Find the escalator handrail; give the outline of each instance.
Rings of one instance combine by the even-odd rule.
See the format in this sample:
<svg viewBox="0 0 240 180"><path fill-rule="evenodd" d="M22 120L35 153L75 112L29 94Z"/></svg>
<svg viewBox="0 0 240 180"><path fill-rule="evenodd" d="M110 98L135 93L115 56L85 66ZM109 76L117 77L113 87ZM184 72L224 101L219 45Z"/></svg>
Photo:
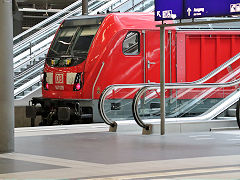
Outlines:
<svg viewBox="0 0 240 180"><path fill-rule="evenodd" d="M27 88L31 87L35 84L39 82L40 82L40 76L36 76L36 77L32 79L28 82L14 90L14 96L16 96L20 93L27 89Z"/></svg>
<svg viewBox="0 0 240 180"><path fill-rule="evenodd" d="M78 8L77 10L75 10L68 14L58 19L53 23L47 26L33 34L23 40L15 45L14 44L13 50L14 48L14 53L18 52L19 51L18 48L23 46L23 44L30 44L30 41L31 43L36 37L40 35L44 35L44 36L48 35L49 31L50 33L52 32L48 30L51 29L57 29L59 27L59 23L63 22L62 21L76 12L78 12Z"/></svg>
<svg viewBox="0 0 240 180"><path fill-rule="evenodd" d="M178 83L166 83L165 89L176 89L195 88L222 88L235 86L239 84L240 84L240 78L238 79L230 82L222 83L206 83L202 84ZM152 88L157 89L155 88L159 88L160 91L160 86L154 85L150 85L152 86L147 86L143 87L140 89L138 91L135 95L132 106L133 115L134 119L139 126L146 129L148 128L148 125L143 122L139 115L137 106L140 99L144 93Z"/></svg>
<svg viewBox="0 0 240 180"><path fill-rule="evenodd" d="M116 122L111 120L107 117L104 109L104 105L105 99L108 94L108 92L109 92L115 88L138 88L145 87L146 85L150 86L152 85L150 84L118 84L114 85L111 85L105 88L101 95L99 99L98 107L100 115L105 123L108 125L109 125L113 127L116 125ZM155 83L152 84L153 85L155 85Z"/></svg>
<svg viewBox="0 0 240 180"><path fill-rule="evenodd" d="M48 22L55 19L56 18L57 18L66 12L75 7L79 5L80 3L81 5L81 1L76 1L59 12L51 16L45 20L41 22L30 28L22 33L18 35L13 38L13 41L18 40L16 39L20 38L26 34L42 26L43 25L47 24Z"/></svg>
<svg viewBox="0 0 240 180"><path fill-rule="evenodd" d="M18 76L14 77L14 85L15 87L18 83L19 82L23 81L24 80L29 77L29 74L32 74L30 73L36 70L42 71L42 66L44 65L45 61L42 60L40 61L36 64L30 68L23 72Z"/></svg>
<svg viewBox="0 0 240 180"><path fill-rule="evenodd" d="M143 4L142 3L146 2L144 1L150 1L148 0L143 0L139 2L130 8L125 11L128 12L129 12L139 6Z"/></svg>
<svg viewBox="0 0 240 180"><path fill-rule="evenodd" d="M198 80L191 82L192 83L201 83L205 82L217 74L223 70L228 66L237 61L240 57L240 52L234 56L224 63L212 71L202 78Z"/></svg>
<svg viewBox="0 0 240 180"><path fill-rule="evenodd" d="M36 53L38 54L33 54L35 55L23 61L18 64L16 64L18 65L14 67L14 71L15 70L27 63L31 61L37 57L45 52L50 48L48 47L43 48L40 52ZM17 76L14 76L15 79Z"/></svg>
<svg viewBox="0 0 240 180"><path fill-rule="evenodd" d="M124 0L122 3L112 9L112 11L113 11L126 3L130 1L133 1L131 0Z"/></svg>
<svg viewBox="0 0 240 180"><path fill-rule="evenodd" d="M191 109L194 105L195 104L201 100L199 99L201 99L207 96L215 90L217 88L210 88L212 89L205 90L201 92L198 96L198 98L195 98L186 104L184 104L184 103L180 106L174 111L171 114L172 117L177 116L183 112L187 112L186 111ZM237 78L240 72L240 67L236 69L235 70L228 74L223 77L216 82L219 83L225 83ZM178 97L180 98L182 97L190 91L191 91L191 89L187 89L179 94ZM171 103L176 102L176 99L174 99Z"/></svg>

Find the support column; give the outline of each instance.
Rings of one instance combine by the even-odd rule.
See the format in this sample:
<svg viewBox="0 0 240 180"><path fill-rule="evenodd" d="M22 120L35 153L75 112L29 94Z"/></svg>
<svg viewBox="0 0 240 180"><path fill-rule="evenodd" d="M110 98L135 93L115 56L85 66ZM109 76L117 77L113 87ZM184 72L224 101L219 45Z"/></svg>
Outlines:
<svg viewBox="0 0 240 180"><path fill-rule="evenodd" d="M160 105L161 112L160 110L161 116L161 125L160 123L161 131L161 135L164 135L165 133L165 28L166 27L162 26L160 28L160 103L161 107Z"/></svg>
<svg viewBox="0 0 240 180"><path fill-rule="evenodd" d="M88 0L82 0L82 15L87 15L88 13Z"/></svg>
<svg viewBox="0 0 240 180"><path fill-rule="evenodd" d="M1 44L0 49L0 102L0 153L10 152L14 151L14 104L13 97L14 99L13 78L13 31L12 8L12 0L1 0L0 3L0 40Z"/></svg>

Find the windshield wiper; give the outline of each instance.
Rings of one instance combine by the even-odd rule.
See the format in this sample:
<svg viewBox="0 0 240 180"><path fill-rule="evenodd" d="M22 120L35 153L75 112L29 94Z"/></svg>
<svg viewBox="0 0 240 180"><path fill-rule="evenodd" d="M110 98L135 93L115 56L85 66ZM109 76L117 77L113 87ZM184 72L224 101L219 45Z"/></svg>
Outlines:
<svg viewBox="0 0 240 180"><path fill-rule="evenodd" d="M71 43L72 42L67 43L69 42L65 42L61 40L57 41L65 45L70 45Z"/></svg>

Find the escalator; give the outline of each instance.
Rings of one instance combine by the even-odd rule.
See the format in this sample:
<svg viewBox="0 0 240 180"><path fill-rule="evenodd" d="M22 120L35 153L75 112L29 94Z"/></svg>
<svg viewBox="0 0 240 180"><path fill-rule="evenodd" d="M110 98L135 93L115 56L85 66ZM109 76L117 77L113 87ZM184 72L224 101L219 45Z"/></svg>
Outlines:
<svg viewBox="0 0 240 180"><path fill-rule="evenodd" d="M240 57L240 53L239 53L217 68L202 78L194 82L178 83L166 83L166 122L173 122L191 123L202 122L212 122L215 120L221 122L234 119L235 126L237 126L235 111L236 105L240 96L239 86L240 80L240 66L235 66ZM118 120L121 120L127 122L135 120L138 125L144 129L149 129L150 124L159 124L160 114L160 84L156 83L148 84L112 85L104 90L99 101L99 108L100 114L106 123L116 130L117 124L124 124ZM209 83L208 81L221 74L221 77L214 83ZM112 108L114 104L119 106L116 108ZM228 116L233 113L234 118ZM223 76L222 76L223 72L227 73ZM239 103L237 107L239 110ZM239 118L238 119L238 125L239 123Z"/></svg>

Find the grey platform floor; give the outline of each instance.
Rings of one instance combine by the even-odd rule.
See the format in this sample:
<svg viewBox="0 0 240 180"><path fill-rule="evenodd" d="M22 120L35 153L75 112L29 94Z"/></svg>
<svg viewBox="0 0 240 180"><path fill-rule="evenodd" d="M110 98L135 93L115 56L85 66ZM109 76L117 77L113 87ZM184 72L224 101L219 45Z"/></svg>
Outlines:
<svg viewBox="0 0 240 180"><path fill-rule="evenodd" d="M0 154L0 179L9 179L13 178L22 179L120 179L163 179L168 178L187 179L208 178L240 179L240 130L211 132L197 133L167 134L163 136L157 135L141 135L141 133L111 133L107 132L108 127L102 124L85 125L37 128L24 128L16 129L15 146L15 153Z"/></svg>

